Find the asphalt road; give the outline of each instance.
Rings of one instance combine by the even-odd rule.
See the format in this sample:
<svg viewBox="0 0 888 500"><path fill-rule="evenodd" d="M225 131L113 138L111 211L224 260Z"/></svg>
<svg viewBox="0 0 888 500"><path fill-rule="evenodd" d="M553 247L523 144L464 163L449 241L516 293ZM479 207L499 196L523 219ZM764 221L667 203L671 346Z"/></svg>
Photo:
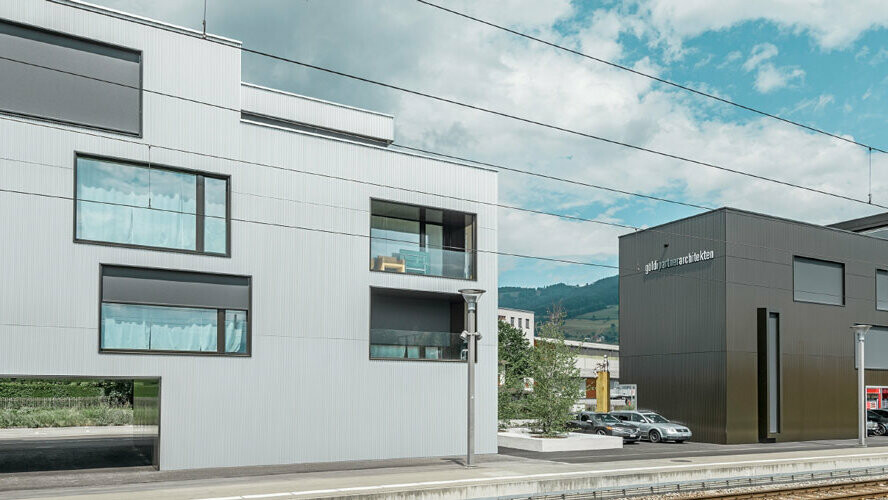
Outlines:
<svg viewBox="0 0 888 500"><path fill-rule="evenodd" d="M535 452L499 447L500 454L526 458L576 464L583 463L612 462L649 459L669 459L680 464L683 458L724 455L738 455L759 453L833 449L852 447L856 445L856 440L832 440L779 443L762 443L735 445L726 445L690 442L680 443L658 443L642 442L627 444L621 449L560 452ZM869 437L867 441L869 447L888 446L888 437Z"/></svg>
<svg viewBox="0 0 888 500"><path fill-rule="evenodd" d="M67 470L151 465L150 453L144 455L135 445L140 445L147 448L151 446L153 439L149 438L134 439L130 437L111 436L111 437L56 438L40 439L8 439L0 440L0 473Z"/></svg>

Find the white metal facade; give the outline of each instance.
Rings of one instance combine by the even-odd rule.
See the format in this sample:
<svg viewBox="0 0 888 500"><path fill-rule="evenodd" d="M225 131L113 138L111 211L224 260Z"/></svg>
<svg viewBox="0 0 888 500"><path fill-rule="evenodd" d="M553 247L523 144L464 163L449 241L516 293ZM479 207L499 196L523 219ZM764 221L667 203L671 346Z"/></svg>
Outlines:
<svg viewBox="0 0 888 500"><path fill-rule="evenodd" d="M241 54L236 43L121 15L109 16L63 1L19 0L0 3L0 18L141 50L144 89L215 103L226 110L143 91L143 137L137 138L0 115L0 307L0 375L45 376L158 377L162 380L160 467L172 469L455 455L465 453L466 364L459 362L369 360L369 293L372 286L448 292L471 286L488 290L479 307L480 344L477 371L476 452L496 453L496 320L497 258L496 220L497 189L495 172L393 151L364 144L243 122L240 115L242 100L265 115L279 109L288 118L384 139L393 135L391 117L241 84ZM87 153L231 175L231 258L82 244L73 242L74 153ZM116 264L252 276L252 357L234 357L98 353L99 265ZM369 271L369 239L339 233L369 234L371 197L477 213L477 282ZM397 188L439 193L431 196ZM356 179L373 185L328 177Z"/></svg>

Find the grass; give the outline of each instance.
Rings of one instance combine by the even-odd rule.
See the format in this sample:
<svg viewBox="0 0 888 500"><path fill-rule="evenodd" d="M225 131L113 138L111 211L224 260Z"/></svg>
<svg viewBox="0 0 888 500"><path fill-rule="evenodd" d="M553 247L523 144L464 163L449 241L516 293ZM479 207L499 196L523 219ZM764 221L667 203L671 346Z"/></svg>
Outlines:
<svg viewBox="0 0 888 500"><path fill-rule="evenodd" d="M565 333L565 337L571 340L584 340L585 337L589 337L594 340L597 336L602 335L604 340L610 342L615 342L617 338L610 338L614 335L607 334L610 330L611 325L613 323L618 332L619 324L619 314L617 305L613 305L603 309L581 315L575 318L567 319L564 326Z"/></svg>
<svg viewBox="0 0 888 500"><path fill-rule="evenodd" d="M84 408L50 408L28 407L9 409L0 409L0 428L31 428L54 427L129 425L133 423L133 411L131 407L109 406L95 406Z"/></svg>

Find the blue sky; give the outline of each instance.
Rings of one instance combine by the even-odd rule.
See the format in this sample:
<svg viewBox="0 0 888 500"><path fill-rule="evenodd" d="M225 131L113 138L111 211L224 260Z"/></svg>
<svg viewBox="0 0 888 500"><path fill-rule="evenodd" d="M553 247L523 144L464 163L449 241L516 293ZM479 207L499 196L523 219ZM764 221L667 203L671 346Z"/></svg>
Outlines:
<svg viewBox="0 0 888 500"><path fill-rule="evenodd" d="M869 188L866 150L693 95L442 12L410 0L251 1L209 0L208 31L242 40L245 46L639 145L863 199ZM516 0L440 0L445 6L545 38L578 50L886 149L888 138L884 138L888 76L888 10L881 1L800 0L646 0L591 2ZM878 212L875 208L666 159L366 85L287 64L244 55L244 80L396 115L396 142L504 165L707 206L731 206L822 224ZM696 210L502 171L499 182L501 203L645 227L693 214ZM483 249L617 266L617 228L499 209L497 241L481 241ZM507 257L499 258L500 285L540 286L560 282L581 284L614 274L616 270ZM202 0L94 0L103 5L199 29L203 4ZM873 198L888 205L888 158L873 157Z"/></svg>

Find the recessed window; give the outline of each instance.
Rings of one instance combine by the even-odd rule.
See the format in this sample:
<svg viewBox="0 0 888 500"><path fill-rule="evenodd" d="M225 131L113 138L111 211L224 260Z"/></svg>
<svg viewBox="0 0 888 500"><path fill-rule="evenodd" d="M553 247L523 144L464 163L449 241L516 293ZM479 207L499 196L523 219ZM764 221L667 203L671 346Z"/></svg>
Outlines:
<svg viewBox="0 0 888 500"><path fill-rule="evenodd" d="M880 310L888 310L888 271L880 270L876 270L876 308Z"/></svg>
<svg viewBox="0 0 888 500"><path fill-rule="evenodd" d="M794 297L796 301L817 303L833 305L844 305L844 265L840 263L800 257L793 257L793 269Z"/></svg>
<svg viewBox="0 0 888 500"><path fill-rule="evenodd" d="M141 135L141 54L137 51L0 20L0 111L133 135Z"/></svg>
<svg viewBox="0 0 888 500"><path fill-rule="evenodd" d="M465 302L461 295L371 288L370 357L376 359L437 360L466 360L466 343L460 336L465 327Z"/></svg>
<svg viewBox="0 0 888 500"><path fill-rule="evenodd" d="M78 241L221 255L228 254L228 179L153 166L82 156L76 158L76 237Z"/></svg>
<svg viewBox="0 0 888 500"><path fill-rule="evenodd" d="M375 271L435 276L475 280L475 215L466 213L377 200L371 200L371 269Z"/></svg>
<svg viewBox="0 0 888 500"><path fill-rule="evenodd" d="M250 278L246 277L115 266L102 266L102 298L100 316L100 347L102 351L135 351L241 355L249 355Z"/></svg>

